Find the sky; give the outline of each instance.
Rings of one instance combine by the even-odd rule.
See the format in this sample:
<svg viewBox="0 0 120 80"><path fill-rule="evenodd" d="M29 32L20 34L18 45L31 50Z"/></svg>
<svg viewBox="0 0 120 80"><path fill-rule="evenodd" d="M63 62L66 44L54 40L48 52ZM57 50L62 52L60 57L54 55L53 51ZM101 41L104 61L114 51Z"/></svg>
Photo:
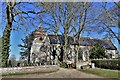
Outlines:
<svg viewBox="0 0 120 80"><path fill-rule="evenodd" d="M11 37L10 46L11 44L10 51L10 55L15 55L17 60L19 59L20 55L20 47L18 47L19 44L23 44L21 40L22 39L27 35L33 31L37 28L37 25L38 27L40 23L38 23L40 22L36 20L34 23L35 23L36 27L34 27L28 23L26 24L29 25L29 29L27 32L23 26L18 26L22 28L23 29L18 29L17 31L13 30L11 32L11 36L10 39ZM1 13L0 14L1 15L3 15L1 16L0 17L0 22L2 22L2 29L0 26L0 36L4 35L3 34L4 29L6 24L5 21L4 17L1 17L4 16L5 16L5 11L4 13L5 9L5 5L3 5L1 6L1 1L0 3L0 7L3 7L1 8L0 8L0 12L3 12ZM85 33L82 34L82 36L96 38L103 38L103 34L98 34L94 32L93 32L90 34L89 34L85 32ZM114 44L119 50L120 52L120 46L118 46L118 43L116 39L112 40L112 41ZM30 9L34 9L33 6L29 5L26 6ZM16 27L17 25L18 24L14 23L13 27ZM117 32L118 32L118 29L112 29ZM48 27L46 25L42 25L42 27ZM113 5L113 4L112 2L109 6L109 7ZM37 8L39 9L35 9L36 11L41 8ZM34 16L36 15L28 14ZM16 16L16 21L18 19ZM32 19L31 21L33 22Z"/></svg>

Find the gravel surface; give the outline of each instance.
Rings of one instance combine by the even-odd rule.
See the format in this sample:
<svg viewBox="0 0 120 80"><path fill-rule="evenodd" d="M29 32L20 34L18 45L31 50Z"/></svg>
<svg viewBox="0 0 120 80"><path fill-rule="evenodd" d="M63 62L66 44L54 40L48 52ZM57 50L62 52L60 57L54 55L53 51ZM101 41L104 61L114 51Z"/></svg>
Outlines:
<svg viewBox="0 0 120 80"><path fill-rule="evenodd" d="M59 71L50 73L34 74L28 74L20 75L5 77L8 78L104 78L96 75L84 73L80 71L73 69L68 69L60 68Z"/></svg>

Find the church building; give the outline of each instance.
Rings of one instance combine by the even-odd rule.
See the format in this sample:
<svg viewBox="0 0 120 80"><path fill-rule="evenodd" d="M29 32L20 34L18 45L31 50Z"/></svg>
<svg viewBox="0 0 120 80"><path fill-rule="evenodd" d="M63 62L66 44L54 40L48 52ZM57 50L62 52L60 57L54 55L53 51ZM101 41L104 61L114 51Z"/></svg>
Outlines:
<svg viewBox="0 0 120 80"><path fill-rule="evenodd" d="M38 65L54 65L58 64L63 61L64 49L63 47L64 43L64 37L61 35L56 35L58 36L50 34L49 34L42 29L42 27L38 27L40 28L34 32L35 39L34 37L33 43L31 49L30 59L31 63L36 63ZM96 43L98 43L106 49L106 52L109 57L110 55L110 58L115 58L115 55L117 50L116 48L110 40L99 39L95 38L83 37L81 37L80 42L80 47L81 49L79 50L78 57L78 61L81 60L85 61L89 60L89 50L90 50L92 45ZM75 46L78 46L78 42L77 39L74 43L74 40L72 36L68 36L69 51L68 51L67 55L67 59L68 63L70 61L71 63L75 63L75 59L76 55L74 49Z"/></svg>

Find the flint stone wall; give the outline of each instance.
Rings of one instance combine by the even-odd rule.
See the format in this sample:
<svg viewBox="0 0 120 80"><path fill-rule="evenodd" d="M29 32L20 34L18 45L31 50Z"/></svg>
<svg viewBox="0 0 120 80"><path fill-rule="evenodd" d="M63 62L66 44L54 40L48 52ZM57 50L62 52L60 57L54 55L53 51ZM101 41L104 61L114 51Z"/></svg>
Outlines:
<svg viewBox="0 0 120 80"><path fill-rule="evenodd" d="M45 73L49 72L53 72L59 70L59 67L56 65L45 65L43 66L35 66L25 67L21 67L7 68L0 68L0 75L9 74L23 73L32 73L36 72L39 73L37 72L41 73L44 72L42 73L47 72Z"/></svg>

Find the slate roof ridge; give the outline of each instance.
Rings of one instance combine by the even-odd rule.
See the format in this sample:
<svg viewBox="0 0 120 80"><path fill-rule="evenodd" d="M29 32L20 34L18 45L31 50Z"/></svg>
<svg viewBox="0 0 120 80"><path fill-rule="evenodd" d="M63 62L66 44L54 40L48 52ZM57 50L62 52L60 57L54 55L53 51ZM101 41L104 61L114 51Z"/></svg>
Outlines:
<svg viewBox="0 0 120 80"><path fill-rule="evenodd" d="M87 37L81 36L81 40L80 45L85 46L91 46L92 44L99 43L99 44L107 49L112 50L117 50L117 49L114 45L111 40L109 40L101 38L97 38ZM69 35L68 36L68 44L74 45L78 45L78 41L77 38L74 44L73 42L73 36ZM56 38L56 35L52 34L48 34L48 35L50 38L52 43L55 44L57 43L54 43L54 39L55 38L56 40L55 36ZM61 42L59 43L64 43L63 35L58 34L58 40ZM54 38L52 38L53 35L54 37Z"/></svg>

